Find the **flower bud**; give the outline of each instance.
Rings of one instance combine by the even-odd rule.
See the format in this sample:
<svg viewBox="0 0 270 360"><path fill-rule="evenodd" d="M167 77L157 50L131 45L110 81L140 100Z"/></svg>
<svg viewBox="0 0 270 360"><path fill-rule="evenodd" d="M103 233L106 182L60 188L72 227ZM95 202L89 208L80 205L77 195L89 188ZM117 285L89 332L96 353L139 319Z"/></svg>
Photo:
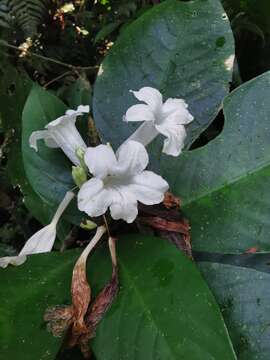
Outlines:
<svg viewBox="0 0 270 360"><path fill-rule="evenodd" d="M83 167L79 166L72 166L72 176L75 183L79 188L87 181L87 175Z"/></svg>
<svg viewBox="0 0 270 360"><path fill-rule="evenodd" d="M80 223L80 227L85 230L92 230L96 228L97 226L98 225L94 222L88 219L89 220L87 220L84 222Z"/></svg>
<svg viewBox="0 0 270 360"><path fill-rule="evenodd" d="M83 148L79 147L77 147L75 153L79 161L80 165L87 174L87 167L84 160L85 150Z"/></svg>

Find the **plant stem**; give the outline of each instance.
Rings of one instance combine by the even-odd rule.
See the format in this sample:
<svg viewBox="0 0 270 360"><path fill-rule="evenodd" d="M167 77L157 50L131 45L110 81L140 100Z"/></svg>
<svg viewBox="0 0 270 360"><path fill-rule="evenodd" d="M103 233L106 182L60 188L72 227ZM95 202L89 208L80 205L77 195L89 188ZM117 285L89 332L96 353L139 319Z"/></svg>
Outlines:
<svg viewBox="0 0 270 360"><path fill-rule="evenodd" d="M47 82L47 83L43 85L43 88L45 88L45 90L48 86L61 79L69 74L73 73L71 72L73 71L69 70L65 72L51 80Z"/></svg>
<svg viewBox="0 0 270 360"><path fill-rule="evenodd" d="M64 67L68 68L73 71L79 70L90 71L96 71L98 68L98 66L75 66L71 64L65 63L61 61L48 57L38 54L28 51L27 54L29 54L29 55L40 59L45 61L54 63ZM0 46L2 46L19 51L21 51L22 50L18 47L14 45L8 43L2 40L0 40Z"/></svg>
<svg viewBox="0 0 270 360"><path fill-rule="evenodd" d="M105 215L103 215L103 218L106 229L109 237L111 237L109 228L107 220Z"/></svg>

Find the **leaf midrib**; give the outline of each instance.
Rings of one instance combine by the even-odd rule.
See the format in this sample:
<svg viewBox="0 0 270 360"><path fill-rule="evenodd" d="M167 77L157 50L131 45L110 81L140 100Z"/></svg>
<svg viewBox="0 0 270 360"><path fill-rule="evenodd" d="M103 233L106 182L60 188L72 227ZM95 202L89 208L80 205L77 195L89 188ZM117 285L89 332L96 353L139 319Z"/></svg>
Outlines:
<svg viewBox="0 0 270 360"><path fill-rule="evenodd" d="M152 312L145 302L143 298L140 293L140 292L132 278L129 274L128 270L123 263L119 257L119 262L121 266L123 272L132 286L133 289L146 316L148 318L147 314L148 315L150 312L151 316L152 322L156 329L157 334L156 338L160 332L160 328L157 323L154 317L153 316ZM162 338L164 341L172 357L170 358L173 359L177 360L179 359L174 356L176 356L171 345L168 340L165 333L164 333L162 329L162 334L163 334Z"/></svg>

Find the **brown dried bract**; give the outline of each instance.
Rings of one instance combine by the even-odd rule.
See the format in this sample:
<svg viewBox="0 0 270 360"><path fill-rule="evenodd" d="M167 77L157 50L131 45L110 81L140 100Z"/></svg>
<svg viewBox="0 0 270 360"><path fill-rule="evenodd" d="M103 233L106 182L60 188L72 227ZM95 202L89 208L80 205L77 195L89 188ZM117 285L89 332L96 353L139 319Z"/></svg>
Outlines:
<svg viewBox="0 0 270 360"><path fill-rule="evenodd" d="M82 353L86 359L90 358L90 354L89 347L88 343L90 339L94 337L97 326L101 320L112 304L118 292L119 286L118 272L117 265L115 243L115 239L111 237L109 239L109 245L112 262L112 275L111 279L97 296L86 315L85 321L89 330L88 334L81 336L79 343L80 348Z"/></svg>
<svg viewBox="0 0 270 360"><path fill-rule="evenodd" d="M118 272L116 259L115 248L115 239L110 237L109 242L111 252L112 264L112 275L111 280L107 283L103 289L98 295L93 303L87 316L86 315L86 320L87 324L91 329L92 334L91 337L93 337L96 327L102 318L105 313L111 305L118 291L119 282L118 279Z"/></svg>
<svg viewBox="0 0 270 360"><path fill-rule="evenodd" d="M143 224L148 225L155 229L170 232L176 232L187 235L189 232L190 227L189 227L188 223L172 221L169 221L160 217L141 217L139 221Z"/></svg>
<svg viewBox="0 0 270 360"><path fill-rule="evenodd" d="M73 327L72 332L75 335L85 333L87 332L87 328L84 321L84 317L87 311L90 302L91 296L91 289L86 276L86 261L78 261L75 266L73 272L73 279L71 289L72 298L73 306Z"/></svg>
<svg viewBox="0 0 270 360"><path fill-rule="evenodd" d="M81 254L74 267L73 272L71 288L72 305L66 307L62 306L53 308L46 311L44 319L48 322L48 327L55 336L60 336L64 331L68 329L67 346L74 346L78 341L81 336L89 332L85 322L84 318L89 306L91 298L91 289L86 277L86 264L89 253L90 253L105 232L106 230L105 226L98 227L95 235L88 245Z"/></svg>
<svg viewBox="0 0 270 360"><path fill-rule="evenodd" d="M71 306L58 306L50 308L49 308L45 311L44 320L48 323L47 326L48 330L56 337L61 337L73 322L73 307Z"/></svg>
<svg viewBox="0 0 270 360"><path fill-rule="evenodd" d="M78 344L85 359L90 359L91 352L88 344L89 340L95 336L96 327L104 315L111 305L117 294L119 285L115 245L115 238L109 237L109 245L112 262L112 275L111 279L105 286L90 306L91 294L91 290L86 277L86 262L88 255L104 232L106 227L99 227L97 231L96 235L85 249L78 260L74 268L71 288L72 302L72 306L60 306L47 310L44 318L48 323L48 327L54 336L60 336L66 331L66 335L63 342L62 349L72 347Z"/></svg>
<svg viewBox="0 0 270 360"><path fill-rule="evenodd" d="M180 208L181 204L181 199L175 196L171 193L170 192L166 192L164 196L164 198L163 202L164 206L168 209L173 208Z"/></svg>
<svg viewBox="0 0 270 360"><path fill-rule="evenodd" d="M172 243L179 249L183 251L188 257L192 259L192 250L190 232L190 226L187 219L183 216L179 208L181 200L169 192L165 194L165 198L162 204L151 206L146 206L142 204L139 204L139 215L137 221L138 224L152 228L157 235L163 238Z"/></svg>

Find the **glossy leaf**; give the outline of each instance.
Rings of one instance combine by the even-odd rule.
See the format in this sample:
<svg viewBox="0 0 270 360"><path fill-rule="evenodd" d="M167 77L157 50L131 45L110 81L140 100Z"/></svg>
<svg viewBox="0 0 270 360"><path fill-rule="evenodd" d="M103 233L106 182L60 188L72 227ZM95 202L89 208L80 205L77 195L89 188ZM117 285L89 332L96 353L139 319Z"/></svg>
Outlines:
<svg viewBox="0 0 270 360"><path fill-rule="evenodd" d="M137 101L129 91L130 89L137 90L144 86L151 86L159 89L163 93L164 98L173 97L185 98L190 107L190 111L196 118L188 128L188 136L187 145L191 143L213 119L219 110L222 99L228 92L234 55L233 38L227 17L219 1L212 0L184 2L173 0L167 0L147 11L123 31L102 63L94 90L93 108L95 121L104 141L108 141L116 147L132 133L138 124L123 123L122 118L129 106L134 105Z"/></svg>
<svg viewBox="0 0 270 360"><path fill-rule="evenodd" d="M269 273L260 272L253 269L243 268L235 266L215 263L206 263L200 263L200 268L220 305L222 313L224 317L237 355L237 359L242 360L267 360L270 356L270 333L269 329L270 319L270 305L269 301L270 277Z"/></svg>
<svg viewBox="0 0 270 360"><path fill-rule="evenodd" d="M120 294L98 328L96 337L92 343L97 360L114 359L174 359L187 358L192 359L210 358L223 360L236 359L222 318L214 298L202 278L195 265L174 247L166 242L157 238L134 235L123 238L117 242L121 287ZM26 263L18 268L9 268L0 272L0 280L2 284L1 293L2 304L1 309L1 337L0 342L2 351L1 355L8 359L17 358L23 353L30 360L54 358L61 341L46 332L42 317L45 309L49 306L70 302L69 290L72 267L79 252L70 251L63 254L55 253L36 255L29 258ZM94 295L102 288L110 276L111 266L108 250L102 247L88 261L88 275Z"/></svg>
<svg viewBox="0 0 270 360"><path fill-rule="evenodd" d="M270 95L270 72L267 72L238 88L226 98L224 104L225 122L223 131L218 137L205 146L181 155L174 167L163 162L165 169L163 175L166 179L175 175L175 181L172 187L172 191L183 199L185 213L191 224L193 247L197 250L220 252L243 252L252 247L257 247L259 251L266 251L270 249L269 235L270 227L269 215L270 205L270 189L269 185L270 167L270 127L269 123L270 109L270 103L266 100Z"/></svg>
<svg viewBox="0 0 270 360"><path fill-rule="evenodd" d="M35 360L40 359L49 360L54 359L60 345L60 340L52 336L47 330L43 318L44 312L47 307L55 305L60 302L69 303L69 286L72 274L72 267L76 258L75 253L69 253L64 254L56 253L45 254L29 257L24 265L17 267L10 267L0 271L0 280L2 285L0 291L1 297L0 322L1 336L0 341L1 357L8 359L18 359L24 356L29 360Z"/></svg>
<svg viewBox="0 0 270 360"><path fill-rule="evenodd" d="M116 301L98 329L96 338L93 345L97 358L102 360L117 359L175 359L187 358L192 360L208 358L221 359L234 359L234 355L217 307L212 296L193 263L175 248L169 244L157 238L144 238L140 236L130 236L123 239L118 247L120 268L121 290Z"/></svg>

